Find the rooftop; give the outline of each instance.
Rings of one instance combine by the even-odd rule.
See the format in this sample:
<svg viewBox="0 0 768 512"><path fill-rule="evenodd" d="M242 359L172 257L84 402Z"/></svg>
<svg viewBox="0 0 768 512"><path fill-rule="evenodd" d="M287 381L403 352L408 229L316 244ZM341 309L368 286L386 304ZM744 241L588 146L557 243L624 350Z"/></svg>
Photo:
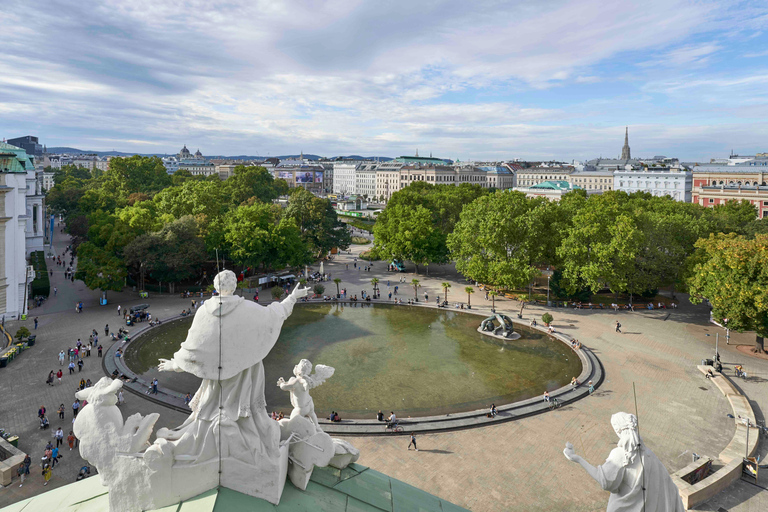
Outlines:
<svg viewBox="0 0 768 512"><path fill-rule="evenodd" d="M464 509L396 479L357 464L352 464L341 471L330 467L315 469L305 491L299 490L287 481L279 505L275 506L261 499L253 497L222 487L210 490L179 504L161 508L162 512L289 512L293 511L344 512L416 510L423 512L460 512ZM92 476L85 479L33 497L1 509L0 512L30 512L42 510L52 510L72 512L108 511L108 489L100 484L100 477Z"/></svg>

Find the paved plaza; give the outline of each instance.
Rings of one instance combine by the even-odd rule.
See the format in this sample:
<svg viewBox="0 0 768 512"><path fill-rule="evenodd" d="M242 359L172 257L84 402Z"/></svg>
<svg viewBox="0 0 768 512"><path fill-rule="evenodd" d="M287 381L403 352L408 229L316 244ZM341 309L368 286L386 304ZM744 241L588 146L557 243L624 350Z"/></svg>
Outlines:
<svg viewBox="0 0 768 512"><path fill-rule="evenodd" d="M567 440L592 464L601 464L617 441L609 422L612 412L635 410L633 390L636 386L641 436L672 473L690 463L693 453L717 457L735 433L734 420L727 417L731 410L725 397L695 368L701 359L714 356L716 327L708 323L708 308L683 301L677 310L623 312L552 309L555 329L573 336L594 351L604 365L606 380L594 395L554 411L498 425L418 437L419 452L407 451L407 436L349 437L361 451L360 463L475 511L591 511L604 509L609 496L578 465L567 461L561 452ZM99 292L88 290L81 281L67 282L53 263L52 286L58 287L59 293L31 312L27 327L33 329L32 319L38 316L37 344L0 371L0 426L20 436L19 448L39 462L45 445L60 424L67 434L71 430L73 393L81 377L95 382L105 374L94 350L81 373L65 374L62 383L49 386L44 382L49 371L58 369L57 353L87 338L93 328L102 335L107 322L113 331L121 324L115 307L148 302L155 318L167 318L189 306L189 300L173 296L151 296L147 301L134 292L109 293L109 305L99 306ZM379 277L382 298L403 274L407 282L416 276L431 298L443 293L440 283L452 282L449 301L466 301L465 282L451 266L429 268L429 275L387 273L384 262L376 262L371 273L353 268L353 258L366 247L352 245L351 254L339 255L325 265L325 271L340 279L351 295L373 290L369 279ZM734 364L743 364L751 379L733 382L749 399L758 419L763 419L768 403L768 361L749 357L736 350L735 344L754 342L749 335L732 334L730 347L721 335L720 351L726 375L732 376ZM0 507L74 481L83 460L67 447L48 487L43 487L39 467L34 465L29 479L21 489L15 477L12 485L0 490ZM741 481L697 509L740 512L768 510L768 491ZM178 426L187 416L128 392L122 414L159 412L161 416L154 428ZM37 410L43 404L47 409L52 428L42 432L38 427ZM519 303L504 299L496 301L497 309L515 318ZM490 311L490 304L479 290L472 296L473 310ZM525 307L524 319L539 318L546 308ZM400 298L413 297L412 286L400 283ZM54 413L62 402L67 410L63 421ZM762 459L768 451L768 442L762 440L758 451ZM22 322L6 322L6 327L13 334ZM621 320L623 334L614 333L614 320ZM75 313L75 303L84 301L83 313ZM759 484L768 488L768 477L764 471ZM334 283L325 283L328 294L336 290ZM105 349L113 342L100 337ZM63 242L55 248L63 253Z"/></svg>

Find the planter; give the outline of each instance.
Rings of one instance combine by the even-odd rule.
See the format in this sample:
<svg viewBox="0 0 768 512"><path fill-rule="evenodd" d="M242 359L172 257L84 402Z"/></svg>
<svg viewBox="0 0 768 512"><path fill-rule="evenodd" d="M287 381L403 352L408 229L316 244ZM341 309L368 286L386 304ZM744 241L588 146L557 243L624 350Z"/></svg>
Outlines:
<svg viewBox="0 0 768 512"><path fill-rule="evenodd" d="M36 335L32 335L28 337L27 342L27 346L30 347L35 345L36 339Z"/></svg>
<svg viewBox="0 0 768 512"><path fill-rule="evenodd" d="M0 368L7 367L8 361L8 357L4 356L3 356L1 357L0 358Z"/></svg>

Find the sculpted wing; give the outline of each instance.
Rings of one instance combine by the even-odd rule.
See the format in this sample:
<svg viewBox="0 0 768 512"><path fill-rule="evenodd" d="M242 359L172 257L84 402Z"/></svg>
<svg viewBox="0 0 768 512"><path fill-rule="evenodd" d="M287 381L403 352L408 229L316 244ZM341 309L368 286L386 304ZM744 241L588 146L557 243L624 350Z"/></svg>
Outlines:
<svg viewBox="0 0 768 512"><path fill-rule="evenodd" d="M335 370L334 368L326 365L319 364L315 366L315 373L311 375L307 378L310 384L310 389L317 387L323 383L334 374Z"/></svg>

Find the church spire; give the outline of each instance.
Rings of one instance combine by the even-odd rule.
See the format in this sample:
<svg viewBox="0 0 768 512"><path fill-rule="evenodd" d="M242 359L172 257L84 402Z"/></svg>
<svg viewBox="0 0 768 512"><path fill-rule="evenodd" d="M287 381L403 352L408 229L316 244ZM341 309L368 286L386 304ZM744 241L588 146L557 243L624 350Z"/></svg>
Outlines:
<svg viewBox="0 0 768 512"><path fill-rule="evenodd" d="M631 159L630 146L629 148L628 139L628 127L626 127L625 135L625 139L624 146L623 146L620 159L623 160L627 160Z"/></svg>

